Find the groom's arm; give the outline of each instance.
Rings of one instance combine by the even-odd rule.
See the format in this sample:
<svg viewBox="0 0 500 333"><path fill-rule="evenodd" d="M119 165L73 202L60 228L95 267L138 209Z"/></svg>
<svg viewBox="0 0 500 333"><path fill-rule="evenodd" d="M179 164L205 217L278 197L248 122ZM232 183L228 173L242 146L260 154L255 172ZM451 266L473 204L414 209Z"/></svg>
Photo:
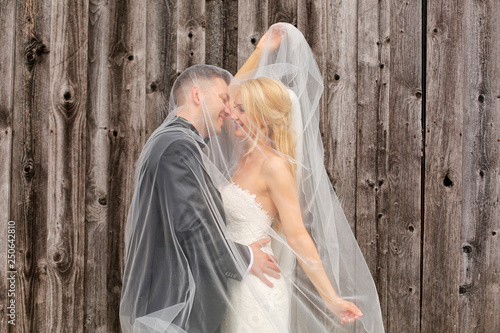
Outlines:
<svg viewBox="0 0 500 333"><path fill-rule="evenodd" d="M247 246L233 243L225 237L220 225L225 219L221 197L211 181L205 177L203 162L195 143L186 138L182 138L173 143L165 150L160 159L157 173L159 190L164 192L169 221L173 226L177 239L193 270L199 270L213 277L218 276L219 280L223 276L238 280L242 278L240 271L248 271L252 260L252 253ZM235 265L238 261L240 265L240 269ZM231 249L236 249L237 253L233 253Z"/></svg>

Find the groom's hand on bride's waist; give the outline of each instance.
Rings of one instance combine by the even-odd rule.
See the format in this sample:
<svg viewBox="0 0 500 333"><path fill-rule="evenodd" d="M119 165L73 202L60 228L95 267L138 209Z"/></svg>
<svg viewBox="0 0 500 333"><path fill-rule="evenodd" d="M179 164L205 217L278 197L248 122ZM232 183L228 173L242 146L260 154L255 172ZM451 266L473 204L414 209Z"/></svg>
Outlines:
<svg viewBox="0 0 500 333"><path fill-rule="evenodd" d="M275 257L270 255L266 253L261 250L261 246L262 246L270 242L270 239L261 239L249 245L253 253L253 263L250 269L251 273L257 277L269 287L275 286L269 281L265 275L278 279L280 278L280 270L277 265L277 261Z"/></svg>

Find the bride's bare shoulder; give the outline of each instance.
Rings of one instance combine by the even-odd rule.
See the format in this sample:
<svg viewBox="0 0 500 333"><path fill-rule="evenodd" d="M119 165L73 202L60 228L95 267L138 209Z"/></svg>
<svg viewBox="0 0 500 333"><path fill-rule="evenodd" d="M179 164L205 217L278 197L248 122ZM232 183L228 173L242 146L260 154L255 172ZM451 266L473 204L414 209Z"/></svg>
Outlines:
<svg viewBox="0 0 500 333"><path fill-rule="evenodd" d="M265 178L274 181L279 180L277 179L284 180L291 179L293 178L289 162L282 157L276 154L268 156L262 165L262 172Z"/></svg>

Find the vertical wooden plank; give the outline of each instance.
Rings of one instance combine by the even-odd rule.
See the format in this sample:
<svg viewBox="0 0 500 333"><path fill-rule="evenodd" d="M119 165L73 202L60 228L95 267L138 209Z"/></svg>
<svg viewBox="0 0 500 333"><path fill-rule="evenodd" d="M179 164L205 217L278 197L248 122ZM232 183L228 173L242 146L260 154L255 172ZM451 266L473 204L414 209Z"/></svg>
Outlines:
<svg viewBox="0 0 500 333"><path fill-rule="evenodd" d="M298 5L297 0L273 0L268 3L268 21L269 27L275 23L280 22L286 22L296 26L297 28L297 9Z"/></svg>
<svg viewBox="0 0 500 333"><path fill-rule="evenodd" d="M254 50L260 38L268 30L268 0L255 1L249 0L238 0L238 67L239 69Z"/></svg>
<svg viewBox="0 0 500 333"><path fill-rule="evenodd" d="M410 332L419 330L420 311L420 274L421 158L422 143L421 134L422 98L421 37L421 17L415 14L421 11L421 1L406 2L374 1L361 0L359 4L358 93L358 171L357 238L377 284L387 332Z"/></svg>
<svg viewBox="0 0 500 333"><path fill-rule="evenodd" d="M389 326L387 330L391 332L411 332L419 329L420 311L421 223L421 168L422 140L421 135L422 117L422 26L420 17L422 2L418 1L391 2L390 15L391 28L390 35L391 55L389 64L380 63L381 68L389 67L390 74L389 87L389 105L387 119L387 134L379 132L379 143L388 140L384 144L387 148L385 161L387 173L386 188L389 198L387 205L390 218L387 222L389 258L387 264L389 274L387 313ZM377 219L376 215L372 217L373 221ZM382 179L378 179L380 187Z"/></svg>
<svg viewBox="0 0 500 333"><path fill-rule="evenodd" d="M235 75L238 70L238 24L239 13L238 12L238 0L225 0L224 3L224 11L225 19L224 24L225 30L224 49L223 68L227 70L234 75Z"/></svg>
<svg viewBox="0 0 500 333"><path fill-rule="evenodd" d="M328 20L326 16L327 10L327 1L298 0L297 5L297 29L301 31L312 50L324 81L325 89L319 103L320 111L320 130L325 148L325 155L332 144L333 138L330 134L328 123L326 92L328 88L326 83L327 79L327 44L328 26L327 24ZM332 182L331 167L329 161L325 161L325 166Z"/></svg>
<svg viewBox="0 0 500 333"><path fill-rule="evenodd" d="M206 26L205 51L205 63L211 65L221 67L223 66L225 31L224 20L225 22L224 11L224 4L222 0L206 0L206 16L208 23Z"/></svg>
<svg viewBox="0 0 500 333"><path fill-rule="evenodd" d="M108 217L107 229L108 235L107 249L108 253L106 264L108 268L107 283L108 327L115 329L119 327L119 306L125 257L124 240L125 227L129 208L134 189L134 176L136 163L144 143L146 120L145 114L146 96L146 12L143 1L133 0L125 4L117 1L111 11L111 20L113 24L110 31L110 50L108 57L110 74L109 79L109 97L110 118L108 132L108 137L110 146L109 169L109 188L107 197Z"/></svg>
<svg viewBox="0 0 500 333"><path fill-rule="evenodd" d="M47 280L48 284L47 299L49 306L47 310L47 331L78 331L83 329L84 284L83 279L85 245L84 241L85 229L84 221L85 215L85 168L86 101L87 97L88 3L84 1L76 4L70 1L52 2L51 15L51 33L52 47L50 51L51 70L50 83L51 101L49 105L49 123L50 135L47 139L48 150L47 227Z"/></svg>
<svg viewBox="0 0 500 333"><path fill-rule="evenodd" d="M110 148L108 136L109 119L111 106L109 102L109 86L110 74L108 68L109 41L110 19L110 11L114 6L114 1L90 1L89 6L88 53L88 86L86 124L86 164L85 197L85 260L84 283L84 332L99 332L112 331L112 327L108 326L108 300L107 295L108 253L107 249L108 239L107 227L109 217L107 207L109 183L109 154Z"/></svg>
<svg viewBox="0 0 500 333"><path fill-rule="evenodd" d="M179 13L179 17L177 29L177 70L181 72L192 65L201 64L205 63L205 29L207 24L205 14L205 1L187 0L178 2Z"/></svg>
<svg viewBox="0 0 500 333"><path fill-rule="evenodd" d="M389 64L391 59L390 28L390 20L391 14L389 1L367 0L358 0L358 31L357 64L358 68L357 129L357 162L356 166L357 178L356 208L357 228L357 239L375 281L378 290L385 328L390 327L387 315L390 311L387 304L388 294L388 228L390 191L384 183L387 178L387 137L389 109L389 84L390 75L389 66L382 68L381 63Z"/></svg>
<svg viewBox="0 0 500 333"><path fill-rule="evenodd" d="M422 299L421 332L459 332L459 300L461 247L461 233L463 186L462 156L468 152L462 152L462 131L467 130L463 121L464 67L464 56L463 31L464 3L449 0L427 1L427 82L425 156L425 188Z"/></svg>
<svg viewBox="0 0 500 333"><path fill-rule="evenodd" d="M8 322L12 318L11 313L10 299L16 298L9 296L10 283L7 278L15 275L7 272L10 271L15 271L15 267L10 268L8 265L13 263L9 260L16 259L10 257L8 244L12 244L13 240L15 247L16 234L8 235L8 222L11 218L10 213L10 205L11 164L13 152L12 147L12 119L14 91L14 71L15 27L16 3L12 1L6 1L2 0L0 3L0 30L2 33L0 36L0 45L4 46L0 54L0 76L2 80L0 87L0 156L2 156L0 163L0 194L3 199L0 202L0 268L0 290L2 291L0 295L0 331L7 332Z"/></svg>
<svg viewBox="0 0 500 333"><path fill-rule="evenodd" d="M327 29L325 33L327 40L327 47L325 55L326 69L324 73L325 85L324 100L326 104L324 122L326 132L324 137L325 151L325 163L347 219L353 231L355 231L356 201L356 113L357 91L357 1L346 2L340 1L329 1L327 11Z"/></svg>
<svg viewBox="0 0 500 333"><path fill-rule="evenodd" d="M206 3L206 18L209 23L206 27L205 52L206 58L204 63L214 65L226 69L234 75L237 71L237 51L238 45L237 41L238 35L238 0L208 0Z"/></svg>
<svg viewBox="0 0 500 333"><path fill-rule="evenodd" d="M10 219L16 221L16 326L9 327L10 331L30 332L34 330L47 331L47 319L49 315L47 309L47 295L51 291L47 275L48 266L47 251L47 224L50 219L47 209L48 177L48 140L50 133L48 129L48 109L51 99L49 87L50 67L49 57L50 41L50 26L51 14L50 1L30 2L16 2L15 50L13 115L12 122L12 150Z"/></svg>
<svg viewBox="0 0 500 333"><path fill-rule="evenodd" d="M171 87L180 73L177 70L177 35L178 17L177 0L156 0L147 2L147 10L146 27L147 31L146 56L146 134L145 141L153 131L163 122L168 112L168 105Z"/></svg>
<svg viewBox="0 0 500 333"><path fill-rule="evenodd" d="M500 243L497 234L500 228L500 64L500 24L498 3L492 0L484 1L468 1L464 4L465 27L462 44L467 45L464 49L464 97L462 141L463 149L462 159L463 169L462 179L467 179L463 184L462 211L462 232L460 243L454 243L456 249L462 248L460 271L459 302L458 301L460 332L500 332L500 318L495 314L500 313Z"/></svg>

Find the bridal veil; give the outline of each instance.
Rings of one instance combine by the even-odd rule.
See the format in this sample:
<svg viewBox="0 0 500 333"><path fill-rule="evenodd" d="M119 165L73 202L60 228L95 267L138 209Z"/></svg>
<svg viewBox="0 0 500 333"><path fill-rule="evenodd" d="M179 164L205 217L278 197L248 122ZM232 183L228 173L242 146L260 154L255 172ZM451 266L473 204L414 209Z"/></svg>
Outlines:
<svg viewBox="0 0 500 333"><path fill-rule="evenodd" d="M191 91L183 91L175 83L171 94L169 115L165 121L151 136L146 144L137 164L134 196L129 212L125 235L127 264L125 268L120 313L123 332L189 332L189 317L198 317L210 323L213 308L222 303L225 314L233 311L231 295L226 286L228 278L248 284L270 322L274 324L276 332L384 332L383 324L377 291L372 277L325 170L323 145L319 128L319 104L323 91L323 80L311 49L302 34L290 24L281 23L272 26L267 34L281 34L281 43L277 49L265 44L255 69L238 77L238 82L222 69L229 85L227 99L222 97L215 84L210 85L212 74L191 75L187 77L199 90L203 114L194 128L179 117L184 111L179 105ZM252 281L245 278L248 273L248 259L240 245L232 242L227 227L228 223L219 192L230 183L238 162L246 153L256 139L270 142L270 147L292 165L295 170L302 220L315 244L321 259L321 264L339 297L354 302L364 315L354 322L341 325L339 318L328 310L318 292L297 262L297 258L310 267L318 267L318 263L298 253L288 244L279 222L269 228L274 254L281 271L281 278L287 282L290 307L289 323L278 323L271 304L267 303ZM277 148L278 144L265 131L242 139L235 136L235 125L230 114L236 96L245 80L262 77L278 80L288 91L291 102L291 118L288 125L293 134L295 146L292 155ZM173 176L163 169L162 159L167 163L179 164ZM219 100L221 114L225 111L227 115L219 117L212 104ZM176 147L175 137L184 140L189 149ZM207 297L213 300L204 303L206 308L197 303L197 297ZM245 314L239 314L240 319L245 321ZM190 198L187 202L178 198Z"/></svg>

